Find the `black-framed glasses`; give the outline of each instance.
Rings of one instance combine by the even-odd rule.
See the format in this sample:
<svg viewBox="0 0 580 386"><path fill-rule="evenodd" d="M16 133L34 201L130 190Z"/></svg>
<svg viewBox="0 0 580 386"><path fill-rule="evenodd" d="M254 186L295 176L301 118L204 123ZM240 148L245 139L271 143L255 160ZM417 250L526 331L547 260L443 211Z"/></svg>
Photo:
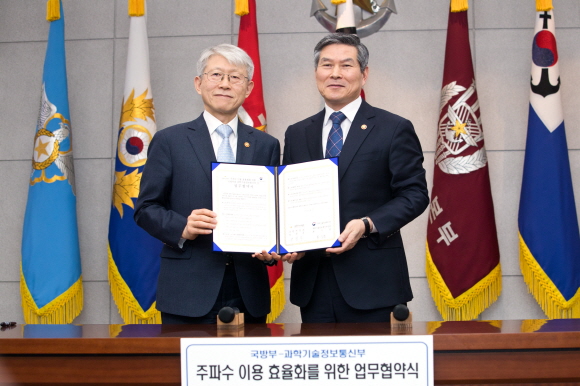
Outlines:
<svg viewBox="0 0 580 386"><path fill-rule="evenodd" d="M215 71L203 73L206 77L209 82L216 83L222 82L225 76L227 76L229 81L232 85L239 85L244 83L244 79L249 79L249 78L238 73L226 74L221 72Z"/></svg>

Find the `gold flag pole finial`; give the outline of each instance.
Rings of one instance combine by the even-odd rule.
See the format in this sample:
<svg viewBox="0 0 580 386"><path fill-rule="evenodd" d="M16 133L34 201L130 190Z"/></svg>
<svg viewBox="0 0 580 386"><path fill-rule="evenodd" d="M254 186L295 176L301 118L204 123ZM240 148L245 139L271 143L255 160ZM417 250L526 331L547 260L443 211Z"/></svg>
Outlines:
<svg viewBox="0 0 580 386"><path fill-rule="evenodd" d="M331 3L335 5L341 4L346 2L346 0L331 0Z"/></svg>
<svg viewBox="0 0 580 386"><path fill-rule="evenodd" d="M451 12L455 13L460 12L467 11L469 7L468 2L468 0L451 0Z"/></svg>
<svg viewBox="0 0 580 386"><path fill-rule="evenodd" d="M249 7L248 0L235 0L235 14L240 16L244 16L248 14L249 14Z"/></svg>
<svg viewBox="0 0 580 386"><path fill-rule="evenodd" d="M553 9L553 7L552 0L536 0L536 8L537 12L549 11Z"/></svg>
<svg viewBox="0 0 580 386"><path fill-rule="evenodd" d="M47 13L46 20L52 22L60 19L60 4L59 0L48 0L47 5Z"/></svg>
<svg viewBox="0 0 580 386"><path fill-rule="evenodd" d="M144 16L145 12L145 0L128 0L128 15L132 17L135 17Z"/></svg>

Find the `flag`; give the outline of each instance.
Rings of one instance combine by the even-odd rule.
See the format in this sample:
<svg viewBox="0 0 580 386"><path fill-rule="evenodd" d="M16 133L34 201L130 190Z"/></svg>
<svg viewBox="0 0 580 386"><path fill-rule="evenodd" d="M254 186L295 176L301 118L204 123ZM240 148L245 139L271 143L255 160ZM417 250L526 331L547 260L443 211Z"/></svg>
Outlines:
<svg viewBox="0 0 580 386"><path fill-rule="evenodd" d="M124 93L119 128L115 172L109 228L109 282L114 300L125 323L137 324L144 323L161 323L160 313L155 306L156 293L162 243L148 234L136 224L133 218L135 202L139 193L141 175L146 162L148 145L156 131L155 113L150 81L148 40L144 7L144 1L129 0L130 28Z"/></svg>
<svg viewBox="0 0 580 386"><path fill-rule="evenodd" d="M501 290L501 271L497 236L487 160L470 48L468 30L467 4L457 10L456 0L452 0L452 7L449 16L437 138L432 192L427 231L426 262L426 273L433 299L444 320L470 320L475 318L497 299Z"/></svg>
<svg viewBox="0 0 580 386"><path fill-rule="evenodd" d="M520 265L524 280L538 303L549 318L580 318L580 237L573 191L561 98L554 16L551 5L546 10L536 12L535 32L532 45L532 58L530 102L526 145L518 221L520 252Z"/></svg>
<svg viewBox="0 0 580 386"><path fill-rule="evenodd" d="M261 70L256 10L256 4L255 0L236 0L236 13L240 16L240 23L238 41L238 46L248 54L254 63L254 72L253 77L254 87L251 94L246 99L240 108L238 114L242 122L255 128L262 131L266 131L266 112L264 103ZM267 318L268 323L273 322L283 311L285 304L283 263L279 263L275 266L268 266L268 271L271 295L271 311Z"/></svg>
<svg viewBox="0 0 580 386"><path fill-rule="evenodd" d="M21 278L20 282L24 319L27 324L39 323L46 324L69 323L83 310L83 295L79 244L77 224L74 170L73 166L72 137L68 100L64 29L64 16L62 5L57 1L49 0L47 20L51 20L44 66L40 110L34 140L29 190L23 228Z"/></svg>

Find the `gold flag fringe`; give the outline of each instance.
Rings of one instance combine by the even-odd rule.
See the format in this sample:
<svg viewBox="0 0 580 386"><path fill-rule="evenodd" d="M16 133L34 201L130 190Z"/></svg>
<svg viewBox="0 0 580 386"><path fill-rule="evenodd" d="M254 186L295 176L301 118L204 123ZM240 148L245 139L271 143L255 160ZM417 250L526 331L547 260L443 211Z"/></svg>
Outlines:
<svg viewBox="0 0 580 386"><path fill-rule="evenodd" d="M527 333L534 332L540 329L547 321L548 320L542 319L535 319L533 320L523 320L522 323L521 328L521 332Z"/></svg>
<svg viewBox="0 0 580 386"><path fill-rule="evenodd" d="M331 4L336 5L338 5L346 2L346 0L331 0Z"/></svg>
<svg viewBox="0 0 580 386"><path fill-rule="evenodd" d="M244 16L248 14L249 14L249 7L248 0L235 0L235 14L240 16Z"/></svg>
<svg viewBox="0 0 580 386"><path fill-rule="evenodd" d="M60 4L59 0L48 0L47 3L47 13L46 20L50 22L54 21L59 20L61 16L60 13Z"/></svg>
<svg viewBox="0 0 580 386"><path fill-rule="evenodd" d="M460 12L467 11L469 7L468 4L468 0L451 0L451 6L450 4L451 12L455 13Z"/></svg>
<svg viewBox="0 0 580 386"><path fill-rule="evenodd" d="M42 308L38 308L27 285L21 266L20 279L20 287L22 299L22 306L25 323L30 324L69 324L79 315L83 307L83 297L82 276L64 292Z"/></svg>
<svg viewBox="0 0 580 386"><path fill-rule="evenodd" d="M109 281L113 298L118 308L119 312L125 323L130 324L161 324L161 314L156 308L155 301L148 310L144 311L135 298L130 289L122 277L113 259L109 245L108 250L109 272Z"/></svg>
<svg viewBox="0 0 580 386"><path fill-rule="evenodd" d="M270 290L271 294L271 312L267 316L266 323L272 323L282 312L284 308L285 304L284 274L282 274L278 279L274 285Z"/></svg>
<svg viewBox="0 0 580 386"><path fill-rule="evenodd" d="M111 324L110 326L109 324L109 335L111 338L115 338L116 337L122 332L123 328L124 325L115 324Z"/></svg>
<svg viewBox="0 0 580 386"><path fill-rule="evenodd" d="M553 9L553 7L552 0L536 0L536 8L537 12L549 11Z"/></svg>
<svg viewBox="0 0 580 386"><path fill-rule="evenodd" d="M518 232L520 243L520 267L524 280L528 287L529 292L532 294L548 318L553 319L580 318L580 287L571 299L567 301L553 282L538 263L527 246L521 235ZM567 269L565 266L561 269Z"/></svg>
<svg viewBox="0 0 580 386"><path fill-rule="evenodd" d="M501 275L501 265L499 264L487 275L472 287L456 298L453 297L432 259L427 242L426 249L426 274L432 296L437 307L445 321L459 321L472 320L476 318L499 297L502 288Z"/></svg>
<svg viewBox="0 0 580 386"><path fill-rule="evenodd" d="M145 12L145 3L144 5L145 0L128 0L128 15L132 17L137 17L144 16Z"/></svg>
<svg viewBox="0 0 580 386"><path fill-rule="evenodd" d="M434 334L437 329L441 326L443 322L439 321L430 321L428 322L427 323L427 334L430 335Z"/></svg>

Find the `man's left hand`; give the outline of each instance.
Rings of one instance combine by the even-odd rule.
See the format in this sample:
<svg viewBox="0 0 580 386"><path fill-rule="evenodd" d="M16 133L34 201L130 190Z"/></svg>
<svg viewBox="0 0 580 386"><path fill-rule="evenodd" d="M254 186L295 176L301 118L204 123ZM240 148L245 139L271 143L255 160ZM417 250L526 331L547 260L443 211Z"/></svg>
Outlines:
<svg viewBox="0 0 580 386"><path fill-rule="evenodd" d="M361 237L365 234L365 227L364 222L360 219L355 219L348 222L344 230L337 239L342 243L341 247L333 248L329 248L325 250L329 253L340 254L349 250L353 248ZM371 230L372 228L372 221L371 223Z"/></svg>

